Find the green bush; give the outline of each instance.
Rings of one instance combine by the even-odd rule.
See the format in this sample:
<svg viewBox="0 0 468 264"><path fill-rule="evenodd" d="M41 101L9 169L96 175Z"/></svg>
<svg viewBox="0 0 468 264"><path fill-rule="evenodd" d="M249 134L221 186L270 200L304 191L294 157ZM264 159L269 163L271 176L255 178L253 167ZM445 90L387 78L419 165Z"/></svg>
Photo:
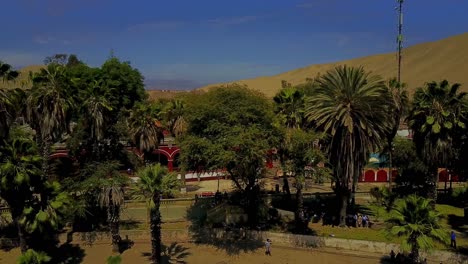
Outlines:
<svg viewBox="0 0 468 264"><path fill-rule="evenodd" d="M36 264L49 263L51 259L50 255L49 257L45 252L38 252L31 249L29 249L19 257L17 263L20 264Z"/></svg>

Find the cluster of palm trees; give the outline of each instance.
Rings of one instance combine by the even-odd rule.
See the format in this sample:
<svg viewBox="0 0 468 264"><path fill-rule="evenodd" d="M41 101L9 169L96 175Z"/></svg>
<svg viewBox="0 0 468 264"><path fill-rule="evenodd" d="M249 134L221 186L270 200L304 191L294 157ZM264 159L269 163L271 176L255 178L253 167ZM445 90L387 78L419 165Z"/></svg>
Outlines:
<svg viewBox="0 0 468 264"><path fill-rule="evenodd" d="M392 171L393 142L401 123L406 121L413 133L413 140L420 157L431 170L431 176L425 185L427 197L410 197L406 200L401 200L395 205L393 217L387 221L392 224L391 234L408 237L407 244L411 245L416 260L419 256L418 250L430 247L429 239L447 241L442 233L438 215L433 209L437 196L437 169L441 167L455 168L457 161L466 158L466 151L468 116L468 98L465 93L459 91L460 84L451 85L446 81L426 83L425 87L416 89L411 102L404 84L392 79L387 82L361 68L340 66L315 79L310 84L296 88L289 86L285 87L275 96L276 110L286 128L292 129L326 133L322 140L328 163L333 172L334 188L341 203L339 215L339 224L344 226L350 196L355 189L359 176L367 162L370 152L382 152L388 154L390 171ZM433 207L423 208L431 203Z"/></svg>
<svg viewBox="0 0 468 264"><path fill-rule="evenodd" d="M17 227L22 251L26 253L27 249L37 249L31 240L24 239L43 225L37 224L46 221L56 222L58 229L67 221L73 221L87 214L89 208L99 203L106 212L108 225L111 232L114 251L118 251L120 210L124 200L124 187L128 185L128 180L119 171L123 169L124 163L133 162L128 159L123 141L131 142L144 152L149 152L157 148L163 137L163 130L168 130L174 135L178 135L184 131L185 124L182 115L184 105L180 100L152 102L146 99L142 78L138 71L115 58L111 58L100 68L91 68L80 62L69 65L54 62L47 65L38 72L29 74L32 86L28 89L0 89L0 151L1 181L0 196L10 207L14 222ZM80 170L73 174L61 177L52 177L54 173L49 157L55 143L65 143ZM140 188L146 195L149 191L164 194L178 186L172 181L170 185L165 185L168 179L177 179L174 175L161 179L169 172L161 167L150 167L158 173L152 174L144 170L141 175L141 179L149 179L141 182ZM0 63L0 77L2 81L13 82L20 75L5 63ZM38 194L44 195L40 202L39 209L34 201ZM68 207L67 215L63 218L60 211L64 207ZM151 218L159 222L151 226L160 227L160 218ZM152 259L156 262L161 258L155 255ZM59 186L56 180L63 181L63 187ZM41 210L50 214L46 218Z"/></svg>

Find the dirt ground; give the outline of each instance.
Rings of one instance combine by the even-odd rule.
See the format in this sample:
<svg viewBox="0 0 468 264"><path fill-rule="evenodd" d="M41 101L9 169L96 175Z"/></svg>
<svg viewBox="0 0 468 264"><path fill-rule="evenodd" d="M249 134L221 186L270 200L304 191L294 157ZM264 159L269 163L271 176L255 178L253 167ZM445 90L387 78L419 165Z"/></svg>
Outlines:
<svg viewBox="0 0 468 264"><path fill-rule="evenodd" d="M311 263L334 264L346 263L348 264L381 263L379 256L370 256L366 253L360 256L332 249L325 251L319 251L315 249L295 249L272 246L272 256L265 256L263 249L259 249L253 252L230 256L225 252L210 246L197 245L186 243L182 243L180 248L186 250L179 250L179 253L187 252L187 257L179 259L184 261L189 264L239 264L250 263L273 264L294 264ZM81 245L85 254L81 263L88 264L94 264L105 263L108 256L112 255L111 246L107 243L101 243L90 246ZM122 264L130 263L133 264L149 263L148 256L150 252L150 245L149 241L136 241L132 248L122 253ZM8 252L0 251L0 263L5 264L14 264L19 254L19 249L14 249ZM167 260L162 263L182 263L184 262L177 262L173 256L169 262Z"/></svg>

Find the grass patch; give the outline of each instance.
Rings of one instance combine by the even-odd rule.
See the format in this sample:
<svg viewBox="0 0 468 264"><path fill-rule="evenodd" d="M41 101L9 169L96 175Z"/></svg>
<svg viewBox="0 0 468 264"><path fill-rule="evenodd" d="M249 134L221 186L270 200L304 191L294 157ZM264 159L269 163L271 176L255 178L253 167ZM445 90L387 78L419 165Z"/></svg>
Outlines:
<svg viewBox="0 0 468 264"><path fill-rule="evenodd" d="M402 243L402 238L388 236L384 230L385 226L383 222L387 218L388 214L383 207L374 205L367 205L362 207L368 208L371 212L371 221L375 223L375 226L371 228L360 228L348 227L342 228L340 227L324 226L320 223L310 223L309 227L317 233L317 235L327 237L333 236L338 238L349 239L373 241L392 243ZM468 238L465 232L468 230L468 226L463 224L464 209L444 204L437 204L436 208L443 216L441 221L443 226L447 229L447 237L452 229L458 231L457 236L457 245L461 250L468 249ZM440 243L436 243L435 248L441 250L448 250L448 247Z"/></svg>

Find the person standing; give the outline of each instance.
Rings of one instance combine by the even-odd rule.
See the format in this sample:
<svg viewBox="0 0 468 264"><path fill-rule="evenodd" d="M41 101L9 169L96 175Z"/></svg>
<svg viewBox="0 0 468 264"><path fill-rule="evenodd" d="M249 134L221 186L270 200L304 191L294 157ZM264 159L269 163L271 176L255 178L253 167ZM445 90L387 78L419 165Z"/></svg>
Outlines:
<svg viewBox="0 0 468 264"><path fill-rule="evenodd" d="M266 249L265 254L271 256L271 241L270 239L266 239L265 246Z"/></svg>
<svg viewBox="0 0 468 264"><path fill-rule="evenodd" d="M455 250L457 246L456 245L456 235L454 231L451 231L451 236L450 234L451 242L451 248L452 246Z"/></svg>

